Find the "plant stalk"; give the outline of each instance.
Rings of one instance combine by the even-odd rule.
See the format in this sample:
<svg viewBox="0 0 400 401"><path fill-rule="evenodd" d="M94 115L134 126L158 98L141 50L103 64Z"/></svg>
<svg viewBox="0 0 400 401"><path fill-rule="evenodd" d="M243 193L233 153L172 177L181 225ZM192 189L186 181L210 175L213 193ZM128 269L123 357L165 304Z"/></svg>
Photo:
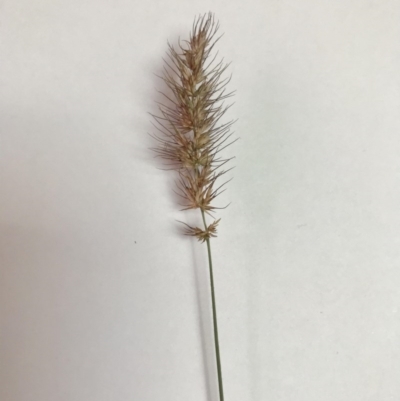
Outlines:
<svg viewBox="0 0 400 401"><path fill-rule="evenodd" d="M219 401L224 401L223 385L222 376L221 362L220 353L218 333L217 317L215 295L213 272L212 259L211 255L210 238L206 239L208 255L209 266L210 278L211 292L212 304L213 318L214 338L216 358L218 378L219 396ZM203 210L201 210L202 218L206 230L207 228L206 220L205 218L205 214Z"/></svg>

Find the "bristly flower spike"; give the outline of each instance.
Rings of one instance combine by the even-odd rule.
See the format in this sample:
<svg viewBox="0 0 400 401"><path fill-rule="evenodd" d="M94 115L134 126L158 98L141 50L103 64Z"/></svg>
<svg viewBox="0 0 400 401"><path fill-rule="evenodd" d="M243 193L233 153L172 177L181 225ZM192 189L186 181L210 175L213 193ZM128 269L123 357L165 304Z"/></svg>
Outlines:
<svg viewBox="0 0 400 401"><path fill-rule="evenodd" d="M226 92L226 86L231 78L220 80L228 65L222 61L215 63L216 56L210 57L215 44L220 39L217 35L219 26L211 12L195 19L189 40L180 42L178 51L169 43L168 58L165 62L164 73L162 78L173 95L162 94L166 100L166 104L159 104L160 114L154 117L158 133L152 135L160 144L153 150L167 162L168 167L175 169L179 172L178 192L184 201L184 209L200 209L202 213L210 214L217 208L212 203L221 192L221 187L216 188L216 180L229 171L222 168L229 160L220 157L218 153L235 141L229 142L231 136L230 129L233 121L223 124L217 124L229 107L222 103L233 94ZM201 241L216 235L218 219L203 229L188 226L186 234L195 236Z"/></svg>

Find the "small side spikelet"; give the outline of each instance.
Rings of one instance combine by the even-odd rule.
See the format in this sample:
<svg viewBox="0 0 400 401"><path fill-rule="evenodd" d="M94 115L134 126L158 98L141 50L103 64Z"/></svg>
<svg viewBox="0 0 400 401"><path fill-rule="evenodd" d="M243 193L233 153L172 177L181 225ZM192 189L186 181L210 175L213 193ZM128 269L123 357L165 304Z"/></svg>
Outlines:
<svg viewBox="0 0 400 401"><path fill-rule="evenodd" d="M166 104L159 104L160 115L153 115L158 133L151 135L160 143L154 150L158 156L164 159L169 167L178 171L177 194L182 198L184 210L200 208L202 213L211 213L218 208L212 204L226 183L217 186L215 181L228 171L221 168L231 159L220 158L220 152L232 143L230 129L233 121L223 124L217 123L230 106L224 106L223 101L233 95L224 89L231 78L220 80L228 65L221 62L215 62L216 56L210 57L214 44L219 40L216 36L219 26L214 20L214 15L210 13L196 19L188 41L180 42L178 51L169 44L168 60L166 60L162 78L172 93L171 95L162 93L166 100ZM189 233L202 241L216 235L217 220L204 230L194 227L190 227Z"/></svg>
<svg viewBox="0 0 400 401"><path fill-rule="evenodd" d="M210 238L212 237L216 237L217 231L217 226L220 220L219 218L218 220L216 220L207 227L206 230L201 229L198 227L192 227L188 225L186 226L188 227L185 234L188 235L197 237L197 238L200 242L204 242Z"/></svg>

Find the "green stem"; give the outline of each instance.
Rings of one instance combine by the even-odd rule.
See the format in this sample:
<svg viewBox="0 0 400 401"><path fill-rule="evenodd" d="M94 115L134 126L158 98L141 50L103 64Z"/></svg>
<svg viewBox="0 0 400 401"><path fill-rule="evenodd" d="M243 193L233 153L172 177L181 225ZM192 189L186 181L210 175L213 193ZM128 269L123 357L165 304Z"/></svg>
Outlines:
<svg viewBox="0 0 400 401"><path fill-rule="evenodd" d="M218 377L219 395L220 401L224 401L223 385L222 376L221 364L219 344L218 335L217 314L216 309L215 295L213 274L213 270L211 254L210 239L206 239L208 255L209 266L210 276L211 294L212 302L213 320L214 336L215 348L216 358ZM201 210L203 222L206 230L207 230L207 227L204 210Z"/></svg>

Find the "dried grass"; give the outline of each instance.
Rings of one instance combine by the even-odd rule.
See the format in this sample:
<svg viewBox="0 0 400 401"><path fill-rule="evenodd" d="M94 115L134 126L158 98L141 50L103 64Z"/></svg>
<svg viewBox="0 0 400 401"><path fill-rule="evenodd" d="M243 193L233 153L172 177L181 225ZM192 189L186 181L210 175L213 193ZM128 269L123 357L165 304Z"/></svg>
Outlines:
<svg viewBox="0 0 400 401"><path fill-rule="evenodd" d="M215 198L222 192L227 181L217 185L217 180L227 172L225 166L230 159L221 157L221 151L234 142L230 129L234 121L223 124L219 122L231 105L225 106L224 101L234 93L226 93L226 86L231 78L222 78L228 66L223 60L216 62L217 55L211 56L214 46L222 36L217 36L219 26L211 12L195 19L189 40L180 41L177 49L169 44L168 58L165 62L164 70L162 78L170 90L172 95L161 92L165 99L165 103L159 103L160 115L153 115L156 132L151 135L158 143L154 150L167 164L168 168L176 170L179 175L176 192L182 198L184 210L200 208L205 225L204 229L187 225L186 235L193 235L203 242L216 235L219 219L207 225L204 216L205 212L210 215L218 208L214 204Z"/></svg>

